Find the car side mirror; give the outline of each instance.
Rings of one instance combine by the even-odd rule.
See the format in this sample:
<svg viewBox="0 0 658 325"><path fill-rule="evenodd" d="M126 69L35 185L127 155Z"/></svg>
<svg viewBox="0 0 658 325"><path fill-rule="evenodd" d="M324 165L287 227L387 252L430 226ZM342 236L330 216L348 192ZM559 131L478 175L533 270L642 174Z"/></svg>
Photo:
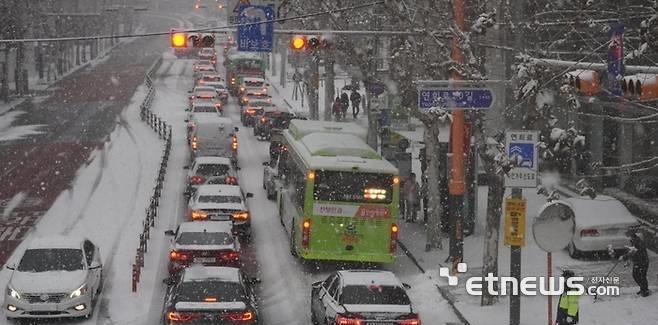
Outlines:
<svg viewBox="0 0 658 325"><path fill-rule="evenodd" d="M192 90L190 90L187 92L191 94L192 92Z"/></svg>
<svg viewBox="0 0 658 325"><path fill-rule="evenodd" d="M236 170L239 170L237 171L241 170L241 167L236 167Z"/></svg>
<svg viewBox="0 0 658 325"><path fill-rule="evenodd" d="M14 270L16 269L16 265L14 264L10 264L5 267L10 270Z"/></svg>
<svg viewBox="0 0 658 325"><path fill-rule="evenodd" d="M189 121L189 119L185 119L184 122L188 123Z"/></svg>
<svg viewBox="0 0 658 325"><path fill-rule="evenodd" d="M184 171L185 170L188 170L189 168L189 166L185 165L187 166L183 166Z"/></svg>
<svg viewBox="0 0 658 325"><path fill-rule="evenodd" d="M262 165L265 166L270 166L270 162L263 162Z"/></svg>
<svg viewBox="0 0 658 325"><path fill-rule="evenodd" d="M91 265L90 263L89 269L99 269L101 266L100 262L96 261L92 261Z"/></svg>
<svg viewBox="0 0 658 325"><path fill-rule="evenodd" d="M238 127L234 127L234 132L238 132L239 130L239 128Z"/></svg>
<svg viewBox="0 0 658 325"><path fill-rule="evenodd" d="M324 281L318 281L311 284L312 288L320 288L323 282Z"/></svg>
<svg viewBox="0 0 658 325"><path fill-rule="evenodd" d="M250 192L246 194L246 197L249 198L253 198L254 194L253 196L253 193Z"/></svg>
<svg viewBox="0 0 658 325"><path fill-rule="evenodd" d="M254 284L256 284L261 283L261 279L257 277L250 277L246 279L246 282L253 285Z"/></svg>
<svg viewBox="0 0 658 325"><path fill-rule="evenodd" d="M164 233L165 235L170 236L174 236L175 234L176 233L172 230L166 230Z"/></svg>
<svg viewBox="0 0 658 325"><path fill-rule="evenodd" d="M403 287L406 289L411 289L411 285L410 285L406 283L402 283Z"/></svg>

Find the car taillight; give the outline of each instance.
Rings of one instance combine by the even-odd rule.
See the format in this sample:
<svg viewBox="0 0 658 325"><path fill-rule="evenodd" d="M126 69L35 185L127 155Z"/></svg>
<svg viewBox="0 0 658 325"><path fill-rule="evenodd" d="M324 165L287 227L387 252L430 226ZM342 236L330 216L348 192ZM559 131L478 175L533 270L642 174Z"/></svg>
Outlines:
<svg viewBox="0 0 658 325"><path fill-rule="evenodd" d="M361 316L359 315L352 315L346 316L348 315L337 314L335 318L335 324L338 325L364 325L365 323Z"/></svg>
<svg viewBox="0 0 658 325"><path fill-rule="evenodd" d="M255 111L254 109L248 109L246 110L247 114L252 115L256 112Z"/></svg>
<svg viewBox="0 0 658 325"><path fill-rule="evenodd" d="M232 216L235 221L247 221L249 218L249 212L247 211L241 211L233 214Z"/></svg>
<svg viewBox="0 0 658 325"><path fill-rule="evenodd" d="M223 314L220 317L221 319L233 321L233 322L240 321L249 321L254 319L255 315L254 311L248 310L247 311L241 312L234 312Z"/></svg>
<svg viewBox="0 0 658 325"><path fill-rule="evenodd" d="M416 314L410 314L406 316L407 318L399 320L399 325L421 325L421 321L418 315Z"/></svg>
<svg viewBox="0 0 658 325"><path fill-rule="evenodd" d="M176 252L175 250L170 252L170 260L173 261L186 261L190 259L190 255L177 251Z"/></svg>
<svg viewBox="0 0 658 325"><path fill-rule="evenodd" d="M229 177L231 176L227 177L226 176L225 183L225 184L230 185L237 185L237 179L234 177Z"/></svg>
<svg viewBox="0 0 658 325"><path fill-rule="evenodd" d="M173 311L169 311L167 314L167 319L172 322L186 322L195 319L199 318L199 313L181 312Z"/></svg>
<svg viewBox="0 0 658 325"><path fill-rule="evenodd" d="M193 139L192 143L191 144L192 150L195 150L196 151L198 146L197 143L196 139Z"/></svg>
<svg viewBox="0 0 658 325"><path fill-rule="evenodd" d="M227 252L222 252L220 253L219 258L223 260L234 261L239 260L239 258L240 256L238 252L233 251L229 251Z"/></svg>
<svg viewBox="0 0 658 325"><path fill-rule="evenodd" d="M307 249L309 245L310 240L311 220L307 218L303 220L302 225L302 248Z"/></svg>
<svg viewBox="0 0 658 325"><path fill-rule="evenodd" d="M599 233L597 229L583 229L582 231L581 229L580 236L583 237L595 237L599 236Z"/></svg>
<svg viewBox="0 0 658 325"><path fill-rule="evenodd" d="M240 87L240 91L245 91L245 88L244 87Z"/></svg>
<svg viewBox="0 0 658 325"><path fill-rule="evenodd" d="M266 123L267 121L267 119L263 117L262 119L261 117L261 123Z"/></svg>
<svg viewBox="0 0 658 325"><path fill-rule="evenodd" d="M202 220L207 219L208 215L204 212L199 210L191 210L190 213L190 219L193 220Z"/></svg>
<svg viewBox="0 0 658 325"><path fill-rule="evenodd" d="M190 178L190 183L193 185L199 185L203 183L204 182L204 178L201 176L195 175Z"/></svg>
<svg viewBox="0 0 658 325"><path fill-rule="evenodd" d="M389 249L390 253L394 253L396 251L399 228L394 222L391 226L390 242L390 246Z"/></svg>
<svg viewBox="0 0 658 325"><path fill-rule="evenodd" d="M238 142L236 137L233 137L232 140L232 148L233 150L237 150L238 148Z"/></svg>
<svg viewBox="0 0 658 325"><path fill-rule="evenodd" d="M267 88L263 88L262 90L263 92L267 92Z"/></svg>
<svg viewBox="0 0 658 325"><path fill-rule="evenodd" d="M199 84L203 84L206 82L204 80L200 80L199 83Z"/></svg>

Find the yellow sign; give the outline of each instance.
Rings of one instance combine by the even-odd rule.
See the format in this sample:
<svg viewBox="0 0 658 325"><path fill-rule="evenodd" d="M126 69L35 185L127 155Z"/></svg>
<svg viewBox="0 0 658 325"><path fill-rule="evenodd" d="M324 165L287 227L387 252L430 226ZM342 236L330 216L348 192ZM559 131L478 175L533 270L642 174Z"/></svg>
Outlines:
<svg viewBox="0 0 658 325"><path fill-rule="evenodd" d="M505 198L505 203L504 237L505 245L514 246L525 246L525 230L526 208L526 199Z"/></svg>

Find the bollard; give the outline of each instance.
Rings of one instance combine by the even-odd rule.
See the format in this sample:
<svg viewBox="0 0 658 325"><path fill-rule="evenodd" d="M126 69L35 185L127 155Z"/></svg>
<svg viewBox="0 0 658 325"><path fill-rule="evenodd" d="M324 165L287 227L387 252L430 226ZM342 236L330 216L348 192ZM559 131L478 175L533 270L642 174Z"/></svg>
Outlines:
<svg viewBox="0 0 658 325"><path fill-rule="evenodd" d="M138 248L137 251L137 256L138 264L140 267L144 267L144 254L141 248Z"/></svg>
<svg viewBox="0 0 658 325"><path fill-rule="evenodd" d="M133 293L137 291L137 284L139 281L140 272L139 267L135 264L133 264L132 267L132 291Z"/></svg>

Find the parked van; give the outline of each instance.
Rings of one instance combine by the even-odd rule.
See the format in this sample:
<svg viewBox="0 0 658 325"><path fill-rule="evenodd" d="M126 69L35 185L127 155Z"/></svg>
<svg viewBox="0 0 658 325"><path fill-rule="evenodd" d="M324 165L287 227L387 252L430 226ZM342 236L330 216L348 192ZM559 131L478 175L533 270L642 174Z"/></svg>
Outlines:
<svg viewBox="0 0 658 325"><path fill-rule="evenodd" d="M237 166L237 153L238 149L237 136L234 132L238 132L238 128L233 126L233 122L230 118L215 116L208 116L204 113L203 116L194 116L192 121L190 121L192 126L190 134L190 147L192 155L192 159L199 156L213 156L229 158L234 165Z"/></svg>

